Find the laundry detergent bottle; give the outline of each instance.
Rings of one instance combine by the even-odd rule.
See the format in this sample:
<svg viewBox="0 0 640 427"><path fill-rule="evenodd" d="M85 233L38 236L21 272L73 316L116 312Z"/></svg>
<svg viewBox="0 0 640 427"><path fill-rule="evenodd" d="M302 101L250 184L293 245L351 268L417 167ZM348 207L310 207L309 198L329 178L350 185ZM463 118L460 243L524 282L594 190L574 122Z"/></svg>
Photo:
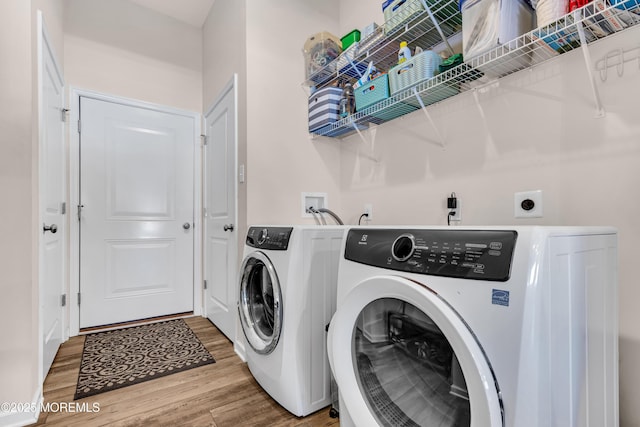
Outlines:
<svg viewBox="0 0 640 427"><path fill-rule="evenodd" d="M411 51L409 47L407 46L407 42L403 40L400 44L400 48L398 54L398 64L400 64L411 58Z"/></svg>

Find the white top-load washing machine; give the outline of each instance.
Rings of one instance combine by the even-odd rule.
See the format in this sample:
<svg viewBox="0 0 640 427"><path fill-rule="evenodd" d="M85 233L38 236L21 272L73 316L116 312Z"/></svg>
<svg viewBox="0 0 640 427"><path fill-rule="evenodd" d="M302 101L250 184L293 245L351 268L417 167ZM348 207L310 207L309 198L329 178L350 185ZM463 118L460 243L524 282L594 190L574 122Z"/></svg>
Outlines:
<svg viewBox="0 0 640 427"><path fill-rule="evenodd" d="M330 324L328 343L330 363L340 391L340 426L400 426L553 427L618 427L617 236L615 229L588 227L473 227L357 228L347 230L339 272L337 310Z"/></svg>
<svg viewBox="0 0 640 427"><path fill-rule="evenodd" d="M248 229L244 253L244 257L239 276L239 313L242 327L246 340L246 357L249 369L257 381L270 396L286 409L297 416L304 416L331 404L330 373L326 344L326 327L335 311L336 301L337 271L345 228L337 226L253 226Z"/></svg>

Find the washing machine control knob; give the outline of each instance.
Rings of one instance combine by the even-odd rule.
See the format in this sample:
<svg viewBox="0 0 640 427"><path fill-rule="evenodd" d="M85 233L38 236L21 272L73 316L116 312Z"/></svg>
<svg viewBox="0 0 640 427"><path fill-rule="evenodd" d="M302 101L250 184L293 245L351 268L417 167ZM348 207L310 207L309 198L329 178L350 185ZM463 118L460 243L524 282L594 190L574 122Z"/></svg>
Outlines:
<svg viewBox="0 0 640 427"><path fill-rule="evenodd" d="M257 243L260 245L264 244L265 240L266 241L268 233L268 230L265 228L261 230L257 239Z"/></svg>
<svg viewBox="0 0 640 427"><path fill-rule="evenodd" d="M396 261L403 262L408 260L414 253L416 248L415 237L409 233L405 233L396 238L392 246L392 256Z"/></svg>

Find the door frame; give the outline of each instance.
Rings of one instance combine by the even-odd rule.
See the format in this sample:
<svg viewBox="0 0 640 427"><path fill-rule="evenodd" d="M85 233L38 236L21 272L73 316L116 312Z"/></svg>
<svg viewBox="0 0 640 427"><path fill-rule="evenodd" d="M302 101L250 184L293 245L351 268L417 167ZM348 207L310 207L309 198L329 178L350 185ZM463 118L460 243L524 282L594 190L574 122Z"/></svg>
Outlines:
<svg viewBox="0 0 640 427"><path fill-rule="evenodd" d="M38 121L38 222L37 226L38 234L38 341L38 380L41 386L44 379L43 365L44 359L44 351L42 339L44 331L44 318L41 306L41 300L45 286L43 274L44 268L43 261L43 234L40 227L43 223L42 210L43 198L42 183L43 175L43 148L45 135L43 131L45 116L43 101L44 95L44 57L46 50L50 53L57 77L62 89L62 105L66 103L65 90L65 83L61 67L44 20L43 11L37 10L37 91L38 103L37 107ZM67 226L63 226L60 238L62 242L62 270L64 293L68 293L68 254L69 242L67 232ZM62 343L69 339L69 322L67 306L60 306L61 313ZM65 176L63 195L63 200L66 204L68 198L68 181ZM63 122L62 131L62 143L66 145L66 126ZM68 159L63 155L63 164L61 170L66 171ZM62 214L62 220L68 224L68 214ZM61 121L64 122L63 117L65 112L61 110Z"/></svg>
<svg viewBox="0 0 640 427"><path fill-rule="evenodd" d="M202 119L199 113L134 99L117 96L71 86L70 91L69 149L70 203L68 208L70 237L70 294L68 298L70 316L69 329L70 336L79 335L80 315L78 300L80 289L79 271L80 267L80 250L79 246L80 230L77 214L79 202L80 168L80 139L78 129L80 98L82 97L177 115L188 117L194 119L194 133L193 137L194 151L194 204L193 208L194 234L193 284L194 288L193 315L201 315L203 302L202 263L202 166L202 150L201 133Z"/></svg>

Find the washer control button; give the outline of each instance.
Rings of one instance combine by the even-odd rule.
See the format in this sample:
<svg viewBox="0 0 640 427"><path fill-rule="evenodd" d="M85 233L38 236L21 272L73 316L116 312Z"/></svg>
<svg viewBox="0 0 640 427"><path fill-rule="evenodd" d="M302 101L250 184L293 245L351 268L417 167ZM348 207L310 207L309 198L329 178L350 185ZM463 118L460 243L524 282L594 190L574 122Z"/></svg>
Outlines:
<svg viewBox="0 0 640 427"><path fill-rule="evenodd" d="M411 234L407 233L399 236L394 242L392 246L392 256L396 261L403 262L408 260L414 253L416 248L415 237Z"/></svg>
<svg viewBox="0 0 640 427"><path fill-rule="evenodd" d="M266 241L268 233L268 230L265 228L261 230L258 237L257 242L260 245L264 244L265 240Z"/></svg>

